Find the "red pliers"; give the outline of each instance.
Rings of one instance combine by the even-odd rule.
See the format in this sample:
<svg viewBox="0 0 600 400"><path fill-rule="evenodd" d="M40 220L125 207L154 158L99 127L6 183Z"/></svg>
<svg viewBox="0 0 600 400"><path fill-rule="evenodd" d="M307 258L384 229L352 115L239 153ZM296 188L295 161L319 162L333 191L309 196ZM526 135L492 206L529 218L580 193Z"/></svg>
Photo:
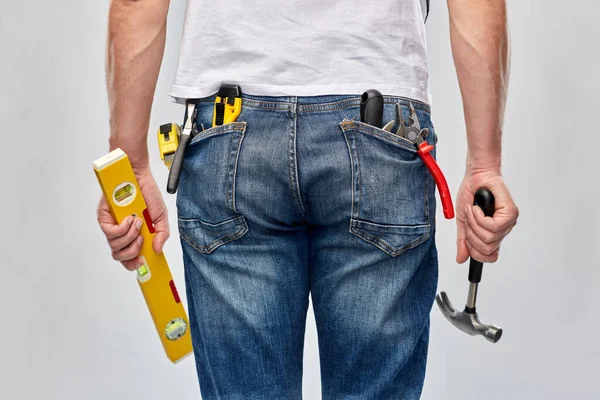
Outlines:
<svg viewBox="0 0 600 400"><path fill-rule="evenodd" d="M447 182L438 164L431 154L430 154L434 147L423 138L423 134L428 132L427 128L421 129L413 103L409 101L409 105L411 113L409 121L404 121L402 114L402 110L400 104L396 104L396 119L398 123L396 134L412 142L415 146L419 155L432 175L438 188L445 218L450 219L454 218L454 210L450 192ZM383 129L391 131L392 125L388 124Z"/></svg>

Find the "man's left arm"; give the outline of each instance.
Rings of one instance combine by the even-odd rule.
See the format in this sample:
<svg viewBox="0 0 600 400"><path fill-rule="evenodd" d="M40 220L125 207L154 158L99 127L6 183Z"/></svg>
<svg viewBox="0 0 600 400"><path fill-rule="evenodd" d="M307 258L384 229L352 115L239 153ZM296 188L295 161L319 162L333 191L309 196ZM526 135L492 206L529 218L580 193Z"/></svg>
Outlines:
<svg viewBox="0 0 600 400"><path fill-rule="evenodd" d="M466 173L457 197L457 262L463 263L471 256L482 262L496 262L501 242L516 224L519 212L501 175L501 137L509 74L509 41L507 17L505 0L448 0L452 51L462 97L467 135L468 147ZM474 192L481 187L486 187L495 195L496 207L493 218L485 217L481 209L473 205Z"/></svg>

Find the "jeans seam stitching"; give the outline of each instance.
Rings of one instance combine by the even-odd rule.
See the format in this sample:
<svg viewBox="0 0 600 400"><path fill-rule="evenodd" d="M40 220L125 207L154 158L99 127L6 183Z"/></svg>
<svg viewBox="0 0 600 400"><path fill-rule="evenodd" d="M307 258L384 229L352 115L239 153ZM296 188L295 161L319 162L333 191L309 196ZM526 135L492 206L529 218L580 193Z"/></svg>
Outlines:
<svg viewBox="0 0 600 400"><path fill-rule="evenodd" d="M358 147L356 141L356 137L354 137L354 152L356 156L357 179L356 188L358 193L357 206L357 217L355 218L360 218L361 206L363 194L362 175L361 163L360 158Z"/></svg>
<svg viewBox="0 0 600 400"><path fill-rule="evenodd" d="M247 225L243 224L236 232L222 237L213 241L205 246L201 246L196 243L191 237L187 235L183 232L180 232L182 238L190 245L197 250L203 253L208 254L221 245L236 239L242 236L247 230Z"/></svg>
<svg viewBox="0 0 600 400"><path fill-rule="evenodd" d="M297 147L297 118L298 114L294 112L294 154L293 152L294 160L294 165L295 173L294 178L295 182L297 199L302 209L305 214L306 210L302 201L300 187L298 170Z"/></svg>
<svg viewBox="0 0 600 400"><path fill-rule="evenodd" d="M197 226L199 221L200 226L207 225L213 227L224 226L222 225L230 224L235 220L235 225L242 224L244 219L244 217L240 215L234 216L226 220L216 223L212 223L201 220L197 218L187 218L179 216L177 217L179 224L184 224L188 222L192 223Z"/></svg>
<svg viewBox="0 0 600 400"><path fill-rule="evenodd" d="M227 159L226 166L227 170L226 177L226 185L225 189L226 201L226 207L231 208L232 208L230 197L230 175L232 167L230 162L231 158L231 154L233 146L234 138L230 137L228 141L227 150Z"/></svg>
<svg viewBox="0 0 600 400"><path fill-rule="evenodd" d="M358 229L365 229L358 226L361 224L370 225L374 226L373 230L378 230L380 227L382 231L386 231L390 229L398 228L409 229L416 229L429 228L431 224L427 223L413 225L403 224L384 224L370 221L362 219L353 218L352 225Z"/></svg>
<svg viewBox="0 0 600 400"><path fill-rule="evenodd" d="M305 209L300 198L298 198L299 194L299 190L298 183L296 179L297 177L294 172L297 174L297 165L295 149L296 149L296 142L297 114L292 111L290 126L290 135L288 145L288 167L287 165L289 183L296 208L303 219L305 216Z"/></svg>
<svg viewBox="0 0 600 400"><path fill-rule="evenodd" d="M237 209L236 208L235 198L236 186L237 168L239 159L239 155L241 150L242 143L245 136L245 128L244 131L241 131L241 136L240 136L236 152L232 181L232 207L235 212L238 213Z"/></svg>
<svg viewBox="0 0 600 400"><path fill-rule="evenodd" d="M349 142L348 137L346 132L340 124L345 141L347 145L350 162L351 168L351 218L355 218L355 200L356 202L355 195L355 163L353 159L352 153L351 146Z"/></svg>
<svg viewBox="0 0 600 400"><path fill-rule="evenodd" d="M370 235L359 228L351 225L351 232L359 237L381 249L391 256L395 257L408 250L415 247L424 242L430 237L430 232L425 233L416 239L406 244L399 249L395 250L382 239L376 236Z"/></svg>
<svg viewBox="0 0 600 400"><path fill-rule="evenodd" d="M408 139L404 139L399 136L397 141L391 139L385 136L377 130L378 128L369 129L365 126L357 124L353 124L354 128L359 132L366 134L373 135L385 141L396 144L400 146L404 149L408 150L412 153L416 155L417 151L415 148L413 143L409 143ZM394 135L393 133L390 134Z"/></svg>
<svg viewBox="0 0 600 400"><path fill-rule="evenodd" d="M355 98L346 99L320 104L302 104L298 105L298 112L318 112L339 110L347 108L359 106L361 101L359 95ZM429 113L431 112L430 106L415 99L399 96L390 97L389 95L384 95L384 104L400 104L408 107L410 102L412 102L415 108Z"/></svg>
<svg viewBox="0 0 600 400"><path fill-rule="evenodd" d="M336 101L318 104L299 104L296 111L300 113L307 112L322 112L339 110L352 107L356 107L360 105L360 94L357 94L355 98L344 99ZM242 97L242 106L258 109L265 109L275 111L281 111L285 112L294 110L294 103L290 101L275 101L250 99ZM399 102L403 105L408 106L409 102L413 102L414 108L431 113L431 106L416 99L403 96L383 95L384 100L384 104L395 104ZM192 101L196 104L205 103L214 103L214 95L211 98L200 101ZM290 97L288 96L270 96L273 97ZM309 97L307 96L298 96L301 97Z"/></svg>
<svg viewBox="0 0 600 400"><path fill-rule="evenodd" d="M261 100L242 98L242 105L248 107L258 109L263 109L275 111L291 111L293 108L293 103L286 101L279 102L275 101Z"/></svg>
<svg viewBox="0 0 600 400"><path fill-rule="evenodd" d="M242 131L246 129L246 122L234 122L227 124L216 127L207 128L204 132L212 130L204 135L201 132L190 141L190 145L197 143L200 141L204 140L213 136L230 133L237 131Z"/></svg>

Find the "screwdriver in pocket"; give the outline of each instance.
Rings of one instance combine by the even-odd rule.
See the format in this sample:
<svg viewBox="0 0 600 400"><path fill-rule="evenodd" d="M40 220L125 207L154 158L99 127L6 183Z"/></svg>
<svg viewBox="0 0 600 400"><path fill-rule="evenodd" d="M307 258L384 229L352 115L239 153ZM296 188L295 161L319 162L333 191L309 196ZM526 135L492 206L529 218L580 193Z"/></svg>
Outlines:
<svg viewBox="0 0 600 400"><path fill-rule="evenodd" d="M383 113L383 96L377 89L370 89L361 94L360 113L361 121L365 123L379 128L381 125Z"/></svg>

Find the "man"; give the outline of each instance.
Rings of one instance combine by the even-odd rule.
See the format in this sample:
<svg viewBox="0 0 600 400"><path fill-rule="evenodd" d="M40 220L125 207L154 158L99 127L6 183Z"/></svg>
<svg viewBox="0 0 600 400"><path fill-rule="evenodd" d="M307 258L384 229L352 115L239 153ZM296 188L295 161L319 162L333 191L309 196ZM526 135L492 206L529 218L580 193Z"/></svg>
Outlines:
<svg viewBox="0 0 600 400"><path fill-rule="evenodd" d="M409 141L359 120L360 93L374 87L384 94L383 123L394 119L397 104L406 119L413 104L426 141L435 145L437 136L431 122L424 25L429 1L421 0L366 2L361 0L219 1L189 0L178 68L171 96L181 102L195 98L198 125L206 128L188 146L177 197L178 223L183 251L191 329L202 398L209 399L301 399L302 355L308 296L312 298L318 330L323 399L417 399L420 395L425 374L430 312L437 284L437 253L434 240L436 200L433 180ZM483 262L496 262L501 242L517 222L518 211L501 176L501 134L508 79L508 42L505 0L480 1L448 0L452 48L464 105L468 144L466 174L457 196L457 262L463 263L471 256ZM107 61L107 77L110 108L110 148L120 147L129 155L156 228L153 247L158 253L169 236L167 213L159 188L151 174L146 143L151 106L164 48L168 0L113 0L110 7ZM130 270L136 270L142 238L137 235L141 221L127 220L116 226L102 199L97 213L114 258ZM235 123L212 127L214 95L223 83L239 84L243 93L242 112ZM478 187L488 187L497 198L494 218L487 217L471 203Z"/></svg>

